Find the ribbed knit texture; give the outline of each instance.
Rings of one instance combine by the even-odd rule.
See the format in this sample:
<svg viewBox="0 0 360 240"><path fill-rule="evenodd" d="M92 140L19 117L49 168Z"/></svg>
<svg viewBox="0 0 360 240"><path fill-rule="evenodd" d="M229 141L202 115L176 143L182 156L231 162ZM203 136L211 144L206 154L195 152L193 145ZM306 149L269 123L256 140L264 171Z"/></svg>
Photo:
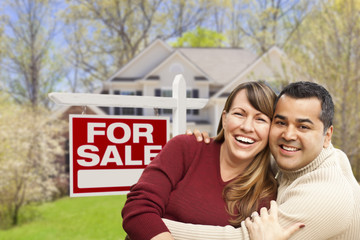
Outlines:
<svg viewBox="0 0 360 240"><path fill-rule="evenodd" d="M296 171L287 171L281 170L278 180L279 184L277 202L279 206L279 219L281 226L286 227L297 222L303 222L306 226L293 235L290 239L295 240L321 240L323 239L360 240L360 187L353 175L349 161L346 155L341 151L330 146L323 150L317 158L305 167ZM244 224L238 229L228 226L224 227L187 224L166 220L164 221L171 232L175 239L188 240L192 239L203 240L218 239L235 240L250 239Z"/></svg>

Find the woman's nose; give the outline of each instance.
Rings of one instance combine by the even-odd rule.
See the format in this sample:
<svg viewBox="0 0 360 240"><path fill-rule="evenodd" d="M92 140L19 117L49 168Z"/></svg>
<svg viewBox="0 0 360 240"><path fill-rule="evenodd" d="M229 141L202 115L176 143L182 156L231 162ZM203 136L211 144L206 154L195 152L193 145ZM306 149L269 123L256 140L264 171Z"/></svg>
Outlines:
<svg viewBox="0 0 360 240"><path fill-rule="evenodd" d="M242 123L241 123L240 127L243 131L248 132L250 132L254 130L253 121L251 118L247 117L247 119L246 117Z"/></svg>

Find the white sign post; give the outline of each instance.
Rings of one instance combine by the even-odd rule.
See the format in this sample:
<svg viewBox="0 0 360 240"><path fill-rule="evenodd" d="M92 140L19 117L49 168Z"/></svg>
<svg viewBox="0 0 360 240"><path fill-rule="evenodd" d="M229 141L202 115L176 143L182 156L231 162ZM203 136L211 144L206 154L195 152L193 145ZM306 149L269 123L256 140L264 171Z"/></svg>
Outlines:
<svg viewBox="0 0 360 240"><path fill-rule="evenodd" d="M184 79L182 75L177 75L174 80L173 85L173 98L177 100L176 102L176 106L173 110L173 136L179 135L180 134L185 133L186 127L186 107L184 103L186 102L186 84Z"/></svg>
<svg viewBox="0 0 360 240"><path fill-rule="evenodd" d="M186 84L183 76L180 74L175 76L173 84L173 97L132 96L102 94L80 93L60 93L54 92L49 94L49 98L59 105L82 106L89 106L91 105L96 106L119 107L151 108L156 108L173 109L173 136L183 133L185 133L186 127L186 109L202 109L207 103L209 99L193 98L186 98Z"/></svg>
<svg viewBox="0 0 360 240"><path fill-rule="evenodd" d="M156 156L169 138L168 121L160 117L152 118L146 117L116 116L70 115L70 186L70 197L123 194L128 192L132 184L136 183L146 165ZM57 104L74 106L89 106L87 105L115 107L158 108L173 109L173 137L186 132L186 109L202 109L208 101L207 99L191 98L186 98L186 84L182 75L176 75L173 84L173 97L130 96L76 93L50 93L49 97Z"/></svg>

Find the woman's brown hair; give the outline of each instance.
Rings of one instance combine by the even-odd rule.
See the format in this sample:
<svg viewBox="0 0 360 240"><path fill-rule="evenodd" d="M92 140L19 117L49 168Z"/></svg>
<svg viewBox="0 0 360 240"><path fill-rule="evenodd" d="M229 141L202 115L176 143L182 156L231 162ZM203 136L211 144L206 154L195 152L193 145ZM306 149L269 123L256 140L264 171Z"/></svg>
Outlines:
<svg viewBox="0 0 360 240"><path fill-rule="evenodd" d="M239 227L241 222L251 215L252 212L257 211L259 204L262 199L270 199L276 197L277 187L277 183L270 168L270 150L268 144L264 150L257 154L254 159L245 170L242 174L237 177L224 187L223 195L227 205L227 211L234 217L229 221L234 227ZM272 89L262 82L247 82L239 85L233 90L227 99L223 111L228 113L235 97L240 90L246 90L247 97L251 105L257 110L263 113L271 119L272 119L274 110L274 104L276 97L276 95ZM220 118L215 141L220 142L224 142L225 138L222 122L222 118Z"/></svg>

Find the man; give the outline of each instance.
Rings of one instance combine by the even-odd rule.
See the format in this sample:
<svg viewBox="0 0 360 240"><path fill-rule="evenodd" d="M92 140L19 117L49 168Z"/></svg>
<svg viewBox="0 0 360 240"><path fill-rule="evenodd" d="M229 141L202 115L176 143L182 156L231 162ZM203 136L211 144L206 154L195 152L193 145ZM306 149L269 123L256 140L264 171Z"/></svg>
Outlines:
<svg viewBox="0 0 360 240"><path fill-rule="evenodd" d="M278 219L281 226L287 228L295 223L300 222L305 223L305 227L293 235L291 239L334 239L351 240L360 239L360 187L353 175L347 156L341 151L332 147L331 140L333 129L332 123L334 114L334 105L331 97L327 90L318 84L307 82L297 82L286 86L279 95L275 104L275 111L269 137L269 143L271 151L277 163L278 169L277 179L279 183L277 201L279 213ZM163 219L175 239L249 239L249 234L244 224L238 229L229 226L223 227L187 224L175 222Z"/></svg>

